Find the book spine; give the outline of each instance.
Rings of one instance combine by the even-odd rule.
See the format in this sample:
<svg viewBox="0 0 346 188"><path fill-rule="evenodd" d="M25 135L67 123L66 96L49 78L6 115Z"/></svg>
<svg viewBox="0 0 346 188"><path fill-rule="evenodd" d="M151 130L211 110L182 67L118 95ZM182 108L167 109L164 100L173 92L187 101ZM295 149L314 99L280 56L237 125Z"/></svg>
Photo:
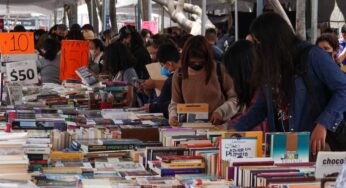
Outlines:
<svg viewBox="0 0 346 188"><path fill-rule="evenodd" d="M200 174L204 173L205 169L203 168L192 168L190 169L161 169L161 176L173 176L177 174Z"/></svg>
<svg viewBox="0 0 346 188"><path fill-rule="evenodd" d="M48 155L40 154L28 154L28 157L30 161L39 160L48 160L49 156L48 158Z"/></svg>
<svg viewBox="0 0 346 188"><path fill-rule="evenodd" d="M51 150L50 148L24 148L24 152L27 154L50 154Z"/></svg>
<svg viewBox="0 0 346 188"><path fill-rule="evenodd" d="M27 144L50 144L51 142L50 138L40 138L30 139L30 137L27 141Z"/></svg>
<svg viewBox="0 0 346 188"><path fill-rule="evenodd" d="M165 164L161 163L161 168L166 169L166 168L173 169L182 169L186 168L184 169L189 168L205 168L205 163L198 163L192 164L194 163L190 164L189 163L181 164Z"/></svg>
<svg viewBox="0 0 346 188"><path fill-rule="evenodd" d="M51 159L81 159L81 161L84 157L83 153L80 152L76 153L78 152L72 153L65 153L67 152L58 153L52 152L50 156Z"/></svg>
<svg viewBox="0 0 346 188"><path fill-rule="evenodd" d="M29 161L31 165L39 164L40 165L48 165L48 160L32 160L34 161L31 160Z"/></svg>
<svg viewBox="0 0 346 188"><path fill-rule="evenodd" d="M135 145L89 145L88 148L88 152L104 151L108 151L125 150L131 150L135 149Z"/></svg>

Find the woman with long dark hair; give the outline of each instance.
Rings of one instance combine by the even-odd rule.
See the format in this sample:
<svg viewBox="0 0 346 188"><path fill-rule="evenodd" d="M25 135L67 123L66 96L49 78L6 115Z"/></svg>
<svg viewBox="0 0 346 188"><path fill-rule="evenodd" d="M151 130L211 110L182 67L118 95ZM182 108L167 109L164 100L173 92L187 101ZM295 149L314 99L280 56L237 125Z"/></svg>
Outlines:
<svg viewBox="0 0 346 188"><path fill-rule="evenodd" d="M256 54L253 45L250 41L246 40L239 40L230 46L225 53L223 62L225 66L227 71L230 75L233 81L234 85L235 92L238 97L238 102L239 112L228 122L228 126L234 126L245 113L255 104L256 98L256 89L251 83L252 75L254 64ZM257 130L266 131L266 123L264 122L258 125L255 129Z"/></svg>
<svg viewBox="0 0 346 188"><path fill-rule="evenodd" d="M103 71L111 77L111 80L116 81L123 81L129 84L129 88L128 97L125 104L124 105L128 106L132 106L133 104L133 87L134 83L138 78L138 77L133 67L134 63L135 63L135 59L131 54L129 50L126 46L126 45L120 42L114 42L105 48L104 57L104 62Z"/></svg>
<svg viewBox="0 0 346 188"><path fill-rule="evenodd" d="M268 13L260 16L253 22L250 28L250 32L255 43L257 59L254 66L253 83L255 88L261 88L262 90L255 104L246 115L241 118L234 128L240 131L250 130L267 116L268 122L269 130L273 132L283 131L284 132L292 132L311 131L311 150L314 155L325 146L327 131L332 134L337 130L338 126L343 119L343 114L346 110L346 78L328 54L320 48L311 45L302 41L297 37L284 19L279 15L275 13ZM327 139L332 149L336 149L340 145L336 143L338 141ZM333 139L333 135L329 137Z"/></svg>
<svg viewBox="0 0 346 188"><path fill-rule="evenodd" d="M189 39L184 46L181 61L181 70L174 73L172 84L172 100L169 109L170 124L175 126L178 125L177 118L177 104L182 103L209 103L209 119L213 124L218 125L222 122L227 120L237 112L237 101L233 86L233 82L229 75L225 71L224 66L219 65L218 66L214 60L210 46L203 36L196 36Z"/></svg>

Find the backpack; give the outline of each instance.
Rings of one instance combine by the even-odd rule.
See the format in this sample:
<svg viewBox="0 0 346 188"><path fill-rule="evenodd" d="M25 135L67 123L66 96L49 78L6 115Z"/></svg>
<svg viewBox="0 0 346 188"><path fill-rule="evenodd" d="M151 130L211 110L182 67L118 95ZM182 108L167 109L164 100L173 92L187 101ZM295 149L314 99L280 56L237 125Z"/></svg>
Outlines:
<svg viewBox="0 0 346 188"><path fill-rule="evenodd" d="M313 113L317 114L321 113L323 109L319 106L317 102L318 100L313 90L312 83L309 77L308 72L308 67L307 69L308 64L307 61L310 50L315 46L311 44L304 44L303 46L299 47L298 48L297 53L295 58L295 62L297 62L295 69L296 74L302 78L305 86L306 86L307 92L310 97L310 103L315 110ZM343 118L335 132L327 131L327 142L328 142L330 146L332 151L346 151L346 123L345 118L346 113L344 111L344 118Z"/></svg>
<svg viewBox="0 0 346 188"><path fill-rule="evenodd" d="M221 91L223 96L224 96L225 100L229 99L228 98L227 91L225 91L223 84L223 80L221 68L221 63L218 63L217 61L216 65L217 65L216 67L217 75ZM179 69L178 76L178 83L181 93L183 93L183 92L182 87L183 76L180 70ZM181 103L185 103L184 102L183 94L182 95L182 100L183 102Z"/></svg>

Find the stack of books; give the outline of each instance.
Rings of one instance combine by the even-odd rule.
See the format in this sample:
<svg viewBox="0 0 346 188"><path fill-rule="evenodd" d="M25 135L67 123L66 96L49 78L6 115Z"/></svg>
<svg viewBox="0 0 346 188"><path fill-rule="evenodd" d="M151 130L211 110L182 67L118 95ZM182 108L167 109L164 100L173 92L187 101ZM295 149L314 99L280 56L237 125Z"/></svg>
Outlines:
<svg viewBox="0 0 346 188"><path fill-rule="evenodd" d="M27 137L27 133L0 133L0 159L1 157L0 166L0 179L9 180L24 180L26 181L32 179L28 172L29 162L27 155L24 153L23 148L26 142Z"/></svg>
<svg viewBox="0 0 346 188"><path fill-rule="evenodd" d="M150 161L148 162L149 166L150 169L161 176L173 176L177 174L204 174L205 172L206 164L205 166L204 158L200 156L157 156L158 161Z"/></svg>
<svg viewBox="0 0 346 188"><path fill-rule="evenodd" d="M30 171L39 171L43 169L44 167L48 167L49 163L49 155L51 151L51 147L52 147L50 135L49 133L39 133L39 131L30 131L29 137L27 140L25 147L25 151L30 161Z"/></svg>

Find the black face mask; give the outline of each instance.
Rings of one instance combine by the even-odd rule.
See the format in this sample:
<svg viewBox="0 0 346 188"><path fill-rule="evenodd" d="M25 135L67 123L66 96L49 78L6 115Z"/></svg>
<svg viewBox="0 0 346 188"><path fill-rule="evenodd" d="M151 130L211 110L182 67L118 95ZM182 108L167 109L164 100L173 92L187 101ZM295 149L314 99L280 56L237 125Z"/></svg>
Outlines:
<svg viewBox="0 0 346 188"><path fill-rule="evenodd" d="M196 71L198 71L202 69L203 69L204 66L202 64L198 64L197 63L189 65L190 68Z"/></svg>

